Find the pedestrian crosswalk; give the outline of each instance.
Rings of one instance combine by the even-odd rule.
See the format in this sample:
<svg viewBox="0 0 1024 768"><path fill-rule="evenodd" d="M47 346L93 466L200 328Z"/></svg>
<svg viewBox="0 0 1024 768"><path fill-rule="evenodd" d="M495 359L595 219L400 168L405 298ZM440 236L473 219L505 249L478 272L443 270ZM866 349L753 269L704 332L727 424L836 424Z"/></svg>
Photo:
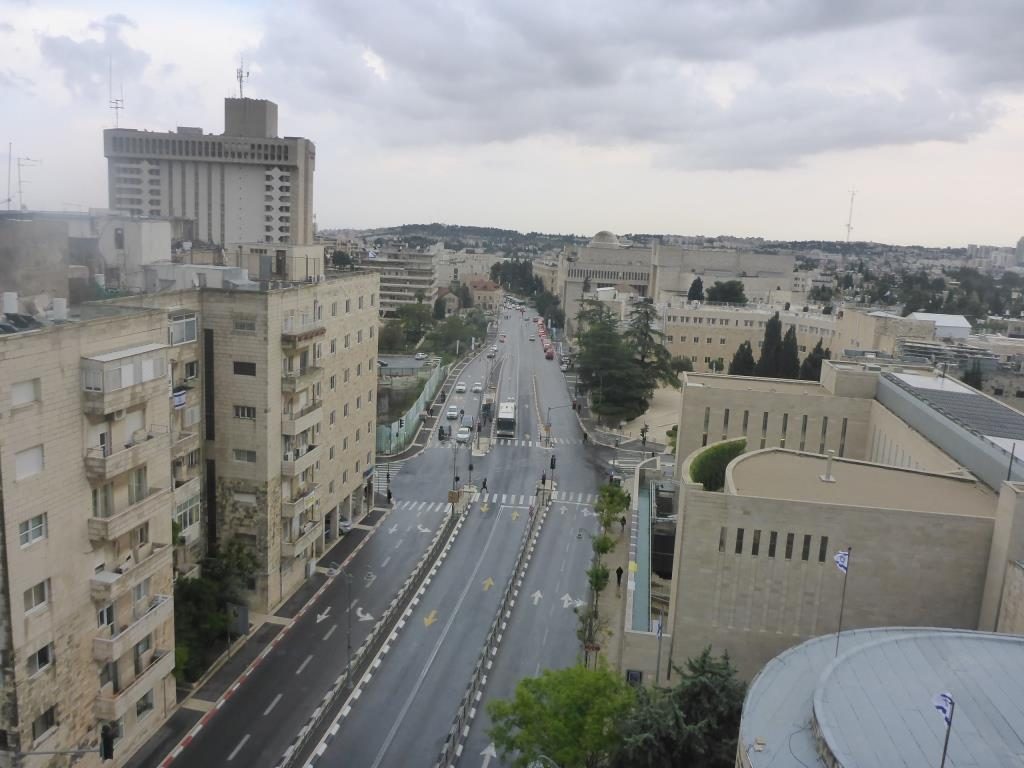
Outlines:
<svg viewBox="0 0 1024 768"><path fill-rule="evenodd" d="M474 492L470 499L470 503L487 503L491 505L526 506L533 506L537 501L536 495L530 494L508 494L487 491L489 492ZM396 500L394 506L396 511L414 512L418 515L427 512L442 512L448 507L447 501ZM552 501L590 505L595 504L599 496L595 493L588 493L569 491L554 491L552 495Z"/></svg>
<svg viewBox="0 0 1024 768"><path fill-rule="evenodd" d="M499 438L494 441L494 445L500 446L515 447L540 448L553 446L581 445L585 443L582 439L566 438L552 438L547 441L539 437L535 439L525 439Z"/></svg>
<svg viewBox="0 0 1024 768"><path fill-rule="evenodd" d="M407 460L390 461L381 461L376 465L373 477L374 489L375 493L385 495L388 487L388 476L389 472L392 481L402 468Z"/></svg>
<svg viewBox="0 0 1024 768"><path fill-rule="evenodd" d="M449 506L448 502L406 500L404 501L397 501L394 505L395 510L399 512L412 512L418 515L427 512L439 512L443 511Z"/></svg>

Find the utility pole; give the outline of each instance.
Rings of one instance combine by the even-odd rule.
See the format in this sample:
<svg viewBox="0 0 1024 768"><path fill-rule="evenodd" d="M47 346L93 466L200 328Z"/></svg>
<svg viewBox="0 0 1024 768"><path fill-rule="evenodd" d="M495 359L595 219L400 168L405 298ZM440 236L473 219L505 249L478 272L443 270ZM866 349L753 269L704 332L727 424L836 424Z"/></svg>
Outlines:
<svg viewBox="0 0 1024 768"><path fill-rule="evenodd" d="M7 169L7 195L6 202L8 212L11 208L12 198L11 184L12 178L12 163L13 143L9 142L8 146Z"/></svg>
<svg viewBox="0 0 1024 768"><path fill-rule="evenodd" d="M17 157L17 178L18 190L19 210L26 210L23 201L23 186L25 183L22 178L22 168L35 166L41 163L41 161L26 157Z"/></svg>
<svg viewBox="0 0 1024 768"><path fill-rule="evenodd" d="M846 225L846 242L849 243L851 238L852 229L853 229L852 223L854 204L856 190L850 190L850 200L848 217L848 221Z"/></svg>

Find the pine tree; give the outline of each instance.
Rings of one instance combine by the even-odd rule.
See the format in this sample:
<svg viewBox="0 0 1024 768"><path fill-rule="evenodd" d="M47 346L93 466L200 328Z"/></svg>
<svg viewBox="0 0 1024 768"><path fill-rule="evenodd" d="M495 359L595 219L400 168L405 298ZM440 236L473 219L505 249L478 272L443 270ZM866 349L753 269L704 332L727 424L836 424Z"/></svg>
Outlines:
<svg viewBox="0 0 1024 768"><path fill-rule="evenodd" d="M797 342L795 326L790 326L785 333L779 353L777 377L792 379L799 379L800 371L799 347Z"/></svg>
<svg viewBox="0 0 1024 768"><path fill-rule="evenodd" d="M782 325L777 311L772 318L766 323L764 337L759 358L755 367L754 375L761 377L778 377L779 373L778 366L779 353L782 345Z"/></svg>
<svg viewBox="0 0 1024 768"><path fill-rule="evenodd" d="M976 389L981 390L983 385L983 376L980 365L979 360L974 360L969 369L965 370L961 378L964 383Z"/></svg>
<svg viewBox="0 0 1024 768"><path fill-rule="evenodd" d="M830 349L823 348L823 344L820 338L816 345L804 360L800 367L800 380L820 381L821 370L823 361L831 358Z"/></svg>
<svg viewBox="0 0 1024 768"><path fill-rule="evenodd" d="M728 375L752 376L755 372L756 364L753 354L751 345L749 341L744 341L737 349L728 368Z"/></svg>
<svg viewBox="0 0 1024 768"><path fill-rule="evenodd" d="M687 297L688 301L696 301L703 302L705 297L702 278L696 277L692 282L689 288Z"/></svg>

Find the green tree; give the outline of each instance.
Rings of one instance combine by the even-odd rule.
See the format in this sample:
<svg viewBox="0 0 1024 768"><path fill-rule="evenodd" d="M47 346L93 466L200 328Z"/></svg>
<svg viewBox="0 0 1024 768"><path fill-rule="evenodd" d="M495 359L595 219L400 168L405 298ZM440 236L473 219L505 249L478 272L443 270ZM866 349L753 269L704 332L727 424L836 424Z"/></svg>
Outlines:
<svg viewBox="0 0 1024 768"><path fill-rule="evenodd" d="M694 301L703 302L705 298L703 282L702 278L698 276L690 284L687 297L688 301Z"/></svg>
<svg viewBox="0 0 1024 768"><path fill-rule="evenodd" d="M715 658L708 647L699 656L688 660L682 669L676 668L680 680L671 688L657 688L638 690L635 702L620 722L621 746L611 764L617 768L658 768L662 766L691 766L703 768L731 768L735 764L739 724L745 692L745 685L739 680L727 654Z"/></svg>
<svg viewBox="0 0 1024 768"><path fill-rule="evenodd" d="M576 665L562 669L543 671L539 677L525 678L518 683L512 700L494 700L487 705L493 725L488 732L504 759L516 768L524 768L545 756L563 768L596 768L606 765L622 744L619 725L629 712L635 697L634 691L607 668L589 669Z"/></svg>
<svg viewBox="0 0 1024 768"><path fill-rule="evenodd" d="M777 374L780 378L795 379L799 378L800 370L799 347L797 340L795 326L789 326L783 338L779 353Z"/></svg>
<svg viewBox="0 0 1024 768"><path fill-rule="evenodd" d="M807 380L820 381L820 377L823 361L831 358L830 349L824 348L822 339L820 339L804 360L800 367L800 379Z"/></svg>
<svg viewBox="0 0 1024 768"><path fill-rule="evenodd" d="M433 307L433 320L444 320L446 317L446 307L443 298L439 298L435 300Z"/></svg>
<svg viewBox="0 0 1024 768"><path fill-rule="evenodd" d="M755 375L763 377L779 377L779 363L778 359L782 344L782 327L778 311L766 322L764 337L759 358L755 367Z"/></svg>
<svg viewBox="0 0 1024 768"><path fill-rule="evenodd" d="M751 345L749 341L744 341L738 347L729 365L728 372L729 375L751 376L755 374L756 363L753 354Z"/></svg>
<svg viewBox="0 0 1024 768"><path fill-rule="evenodd" d="M400 320L407 342L417 343L432 323L432 309L420 303L402 305L396 311L396 316Z"/></svg>
<svg viewBox="0 0 1024 768"><path fill-rule="evenodd" d="M618 522L629 506L630 496L622 487L608 482L598 489L598 497L595 508L602 531L607 534L613 530L614 524Z"/></svg>
<svg viewBox="0 0 1024 768"><path fill-rule="evenodd" d="M381 352L396 352L401 350L405 345L405 335L401 321L396 319L388 319L381 327L379 332L378 341L379 348Z"/></svg>
<svg viewBox="0 0 1024 768"><path fill-rule="evenodd" d="M580 380L592 393L592 408L599 416L616 421L629 420L642 414L647 408L650 391L646 373L640 370L632 353L619 331L617 322L607 307L598 301L583 301L577 317L579 329L577 339L579 350L576 361Z"/></svg>
<svg viewBox="0 0 1024 768"><path fill-rule="evenodd" d="M727 281L716 281L711 287L706 290L707 301L711 302L726 303L745 305L748 301L745 295L743 283L741 280L731 280Z"/></svg>
<svg viewBox="0 0 1024 768"><path fill-rule="evenodd" d="M466 309L471 308L473 305L472 295L469 286L464 283L459 286L458 295L461 308Z"/></svg>
<svg viewBox="0 0 1024 768"><path fill-rule="evenodd" d="M981 390L983 386L983 374L978 360L974 360L971 364L969 368L964 371L961 377L961 381L970 386L976 389Z"/></svg>
<svg viewBox="0 0 1024 768"><path fill-rule="evenodd" d="M702 483L704 490L714 492L721 491L724 486L726 469L730 462L746 450L746 438L740 438L733 440L717 443L706 448L694 458L690 466L690 475L694 482Z"/></svg>
<svg viewBox="0 0 1024 768"><path fill-rule="evenodd" d="M658 382L677 388L680 386L678 374L674 366L672 356L664 345L665 335L654 328L660 316L653 302L642 301L635 304L630 312L625 337L626 342L633 354L642 377L636 384L651 394Z"/></svg>

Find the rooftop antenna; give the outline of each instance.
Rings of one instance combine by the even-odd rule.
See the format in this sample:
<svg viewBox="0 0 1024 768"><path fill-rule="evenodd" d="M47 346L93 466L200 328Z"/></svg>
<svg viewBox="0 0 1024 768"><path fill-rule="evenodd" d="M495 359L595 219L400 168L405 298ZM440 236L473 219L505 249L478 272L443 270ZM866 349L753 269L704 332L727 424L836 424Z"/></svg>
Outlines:
<svg viewBox="0 0 1024 768"><path fill-rule="evenodd" d="M108 57L108 105L114 111L115 119L115 128L119 128L119 112L124 109L124 104L123 81L120 86L120 97L116 99L113 95L112 82L112 59Z"/></svg>
<svg viewBox="0 0 1024 768"><path fill-rule="evenodd" d="M249 77L249 72L244 67L244 58L240 56L240 65L236 70L236 79L238 80L239 88L239 98L244 98L244 83Z"/></svg>
<svg viewBox="0 0 1024 768"><path fill-rule="evenodd" d="M852 223L855 195L857 190L850 190L850 201L848 219L846 226L846 242L849 244L853 227Z"/></svg>
<svg viewBox="0 0 1024 768"><path fill-rule="evenodd" d="M17 178L19 210L26 210L23 201L23 184L29 183L22 180L22 168L41 164L42 161L33 159L28 157L17 157Z"/></svg>

